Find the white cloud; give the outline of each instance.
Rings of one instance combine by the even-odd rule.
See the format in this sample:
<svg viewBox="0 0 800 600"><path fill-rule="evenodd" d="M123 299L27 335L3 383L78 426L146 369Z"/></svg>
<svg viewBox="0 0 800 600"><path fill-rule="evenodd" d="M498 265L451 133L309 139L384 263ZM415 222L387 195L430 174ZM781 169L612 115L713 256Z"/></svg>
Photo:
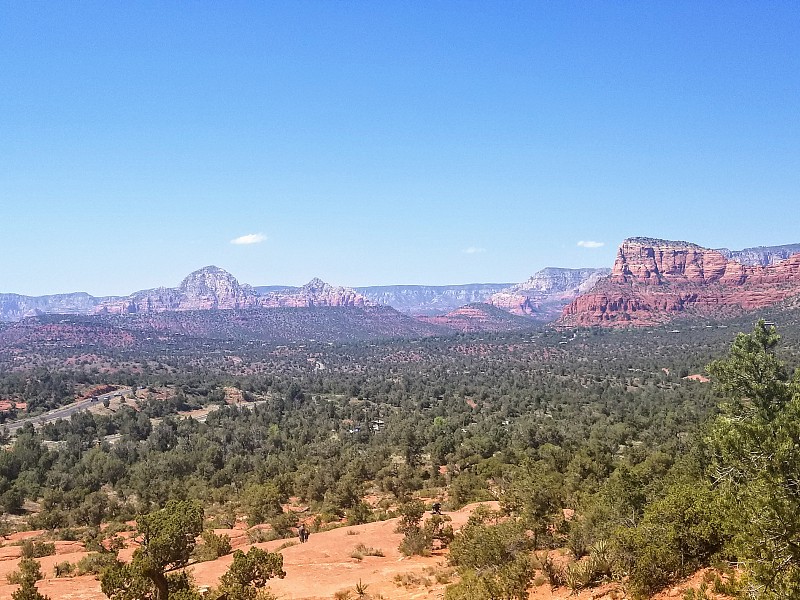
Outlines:
<svg viewBox="0 0 800 600"><path fill-rule="evenodd" d="M231 244L238 245L246 245L257 244L265 241L268 237L261 233L257 233L255 234L249 234L238 237L230 241Z"/></svg>
<svg viewBox="0 0 800 600"><path fill-rule="evenodd" d="M582 240L577 242L577 246L591 249L603 247L605 244L604 242L590 241L586 241Z"/></svg>
<svg viewBox="0 0 800 600"><path fill-rule="evenodd" d="M485 248L475 247L469 247L465 249L464 248L463 253L468 254L478 254L485 253L486 249Z"/></svg>

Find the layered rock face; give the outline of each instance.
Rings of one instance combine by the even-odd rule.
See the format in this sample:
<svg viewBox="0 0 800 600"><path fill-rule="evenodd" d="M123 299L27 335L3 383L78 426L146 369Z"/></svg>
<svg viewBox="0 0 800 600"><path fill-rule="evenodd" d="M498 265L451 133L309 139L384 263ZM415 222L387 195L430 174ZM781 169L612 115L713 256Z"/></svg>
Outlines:
<svg viewBox="0 0 800 600"><path fill-rule="evenodd" d="M117 314L126 314L146 312L249 308L259 306L258 297L249 285L241 285L229 272L214 266L208 266L194 272L187 276L177 288L159 288L137 292L128 297L109 302L105 302L96 307L94 313Z"/></svg>
<svg viewBox="0 0 800 600"><path fill-rule="evenodd" d="M644 238L629 238L620 245L611 277L598 281L590 291L577 297L564 310L561 323L569 325L603 325L636 324L647 325L665 322L678 313L691 310L702 314L722 313L732 310L750 310L769 305L800 293L800 253L773 264L767 248L758 259L768 261L766 267L759 264L745 264L726 258L722 251L704 248L695 244Z"/></svg>
<svg viewBox="0 0 800 600"><path fill-rule="evenodd" d="M747 265L758 265L765 266L777 263L787 259L795 254L800 253L800 244L789 244L780 246L747 248L739 251L732 251L725 248L718 249L719 252L728 259Z"/></svg>
<svg viewBox="0 0 800 600"><path fill-rule="evenodd" d="M260 305L266 307L330 307L349 306L362 307L372 305L363 296L351 288L332 286L315 277L307 284L297 289L269 292L259 298Z"/></svg>
<svg viewBox="0 0 800 600"><path fill-rule="evenodd" d="M48 314L90 314L98 304L104 301L112 301L116 298L100 298L94 297L84 292L60 294L34 297L10 293L0 294L0 321L17 321L27 317Z"/></svg>
<svg viewBox="0 0 800 600"><path fill-rule="evenodd" d="M464 305L486 301L494 294L507 288L512 285L508 283L487 283L481 284L446 285L442 286L404 285L360 287L354 289L374 304L391 306L399 311L413 315L439 315L456 309Z"/></svg>
<svg viewBox="0 0 800 600"><path fill-rule="evenodd" d="M235 277L226 271L217 267L210 266L191 273L181 283L178 289L179 294L191 304L191 309L227 309L250 308L258 305L257 295L250 285L240 284Z"/></svg>
<svg viewBox="0 0 800 600"><path fill-rule="evenodd" d="M189 274L177 288L159 288L137 292L128 297L102 303L94 309L94 313L113 314L125 314L178 311L222 309L242 309L260 307L366 306L367 304L362 296L350 288L334 287L316 278L301 288L287 288L260 295L249 285L239 283L233 275L215 266L209 266Z"/></svg>
<svg viewBox="0 0 800 600"><path fill-rule="evenodd" d="M516 315L535 316L542 318L553 318L560 314L562 307L580 294L586 292L600 279L609 275L610 269L570 269L549 267L539 271L526 281L494 294L488 299L488 303Z"/></svg>

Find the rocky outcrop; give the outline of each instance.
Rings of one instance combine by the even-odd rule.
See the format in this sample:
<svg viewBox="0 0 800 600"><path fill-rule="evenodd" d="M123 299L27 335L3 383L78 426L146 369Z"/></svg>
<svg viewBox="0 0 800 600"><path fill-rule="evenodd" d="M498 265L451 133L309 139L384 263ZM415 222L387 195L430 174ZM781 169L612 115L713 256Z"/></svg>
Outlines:
<svg viewBox="0 0 800 600"><path fill-rule="evenodd" d="M718 249L719 252L728 259L747 265L758 265L765 266L775 264L787 259L795 254L800 253L800 244L790 244L778 246L746 248L738 251L732 251L725 248Z"/></svg>
<svg viewBox="0 0 800 600"><path fill-rule="evenodd" d="M352 306L363 307L369 304L362 296L350 288L332 286L318 279L314 279L300 288L280 288L260 295L249 285L239 283L233 275L215 266L209 266L194 272L185 278L177 288L159 288L137 292L129 297L98 305L94 312L108 314L125 314L199 310L289 307L329 307Z"/></svg>
<svg viewBox="0 0 800 600"><path fill-rule="evenodd" d="M354 289L361 294L370 302L380 305L391 306L397 310L410 315L440 315L469 304L486 301L494 294L509 287L510 283L485 283L479 284L447 285L443 286L403 285L360 287Z"/></svg>
<svg viewBox="0 0 800 600"><path fill-rule="evenodd" d="M548 267L536 273L526 281L493 294L487 302L492 305L517 315L531 316L546 319L556 318L566 304L582 293L586 292L600 279L609 275L610 270L606 268L598 269L569 269Z"/></svg>
<svg viewBox="0 0 800 600"><path fill-rule="evenodd" d="M474 314L476 319L483 319L472 307L459 314L458 308L479 303L485 303L518 316L534 317L539 320L555 319L559 316L564 305L584 290L589 289L597 279L610 274L610 269L573 269L547 268L538 272L526 281L519 284L490 283L440 286L406 285L363 287L354 289L373 303L391 306L400 311L417 316L434 316L446 319L452 317L459 323L465 322L468 314Z"/></svg>
<svg viewBox="0 0 800 600"><path fill-rule="evenodd" d="M198 270L187 276L177 288L159 288L137 292L126 298L102 303L95 308L95 313L118 314L129 314L134 313L218 309L235 309L259 306L259 298L249 285L241 285L234 276L222 269L214 266L209 266Z"/></svg>
<svg viewBox="0 0 800 600"><path fill-rule="evenodd" d="M367 299L352 288L332 286L315 277L308 283L302 287L270 292L258 298L260 305L266 307L339 307L343 306L362 307L372 305Z"/></svg>
<svg viewBox="0 0 800 600"><path fill-rule="evenodd" d="M665 322L677 314L691 311L700 314L718 314L764 307L800 293L800 253L776 263L762 264L745 264L727 258L721 251L704 248L695 244L646 238L629 238L620 245L610 278L597 282L589 292L576 298L564 310L561 323L568 325L648 325ZM764 248L760 260L769 260L769 248Z"/></svg>
<svg viewBox="0 0 800 600"><path fill-rule="evenodd" d="M477 303L461 307L444 315L436 316L422 316L416 317L421 321L434 325L442 326L452 330L464 332L487 332L518 331L532 328L536 324L529 319L513 315L503 310L485 303Z"/></svg>
<svg viewBox="0 0 800 600"><path fill-rule="evenodd" d="M505 311L516 315L533 316L539 313L541 307L529 296L524 294L511 292L502 291L492 295L487 301L488 304L501 309Z"/></svg>
<svg viewBox="0 0 800 600"><path fill-rule="evenodd" d="M251 308L258 305L257 295L250 285L239 283L235 277L226 271L214 266L210 266L191 273L181 283L178 290L188 304L187 309L195 310Z"/></svg>

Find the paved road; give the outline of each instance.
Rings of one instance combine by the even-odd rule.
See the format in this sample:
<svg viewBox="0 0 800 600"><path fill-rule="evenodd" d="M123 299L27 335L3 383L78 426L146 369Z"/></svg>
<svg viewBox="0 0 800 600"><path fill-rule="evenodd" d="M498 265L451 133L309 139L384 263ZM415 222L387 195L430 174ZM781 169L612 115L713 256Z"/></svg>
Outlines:
<svg viewBox="0 0 800 600"><path fill-rule="evenodd" d="M123 388L116 391L85 399L79 400L69 405L58 408L41 415L18 420L10 422L6 422L3 426L7 428L9 433L13 434L27 423L31 423L36 427L60 419L68 419L74 413L85 410L108 399L125 395L131 392L131 388Z"/></svg>

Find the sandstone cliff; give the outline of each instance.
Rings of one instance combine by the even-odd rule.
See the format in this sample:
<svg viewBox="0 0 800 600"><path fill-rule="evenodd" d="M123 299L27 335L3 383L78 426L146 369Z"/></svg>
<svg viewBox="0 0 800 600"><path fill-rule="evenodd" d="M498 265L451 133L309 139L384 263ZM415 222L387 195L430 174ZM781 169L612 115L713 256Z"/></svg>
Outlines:
<svg viewBox="0 0 800 600"><path fill-rule="evenodd" d="M492 295L487 302L492 305L517 315L535 316L541 319L550 319L558 316L564 305L579 295L589 290L597 281L610 273L610 269L570 269L549 267L537 272L525 282L512 286Z"/></svg>
<svg viewBox="0 0 800 600"><path fill-rule="evenodd" d="M328 307L349 306L362 307L372 305L363 296L351 288L343 287L336 287L324 282L318 278L314 278L307 284L299 288L293 288L270 292L259 298L260 305L266 307Z"/></svg>
<svg viewBox="0 0 800 600"><path fill-rule="evenodd" d="M789 244L787 245L766 247L760 246L736 251L732 251L725 248L719 249L719 252L728 259L747 265L758 265L765 266L778 263L800 252L800 244Z"/></svg>
<svg viewBox="0 0 800 600"><path fill-rule="evenodd" d="M620 245L610 278L598 281L591 290L572 301L564 310L561 323L569 325L646 325L664 322L681 312L692 311L701 314L725 314L732 311L749 310L769 305L800 293L800 253L776 263L747 265L727 258L721 251L704 248L695 244L646 238L629 238Z"/></svg>
<svg viewBox="0 0 800 600"><path fill-rule="evenodd" d="M508 283L486 283L482 284L470 284L435 286L417 285L402 285L359 287L354 289L369 301L375 304L391 306L401 312L413 315L440 315L469 304L486 301L494 294L512 285Z"/></svg>

